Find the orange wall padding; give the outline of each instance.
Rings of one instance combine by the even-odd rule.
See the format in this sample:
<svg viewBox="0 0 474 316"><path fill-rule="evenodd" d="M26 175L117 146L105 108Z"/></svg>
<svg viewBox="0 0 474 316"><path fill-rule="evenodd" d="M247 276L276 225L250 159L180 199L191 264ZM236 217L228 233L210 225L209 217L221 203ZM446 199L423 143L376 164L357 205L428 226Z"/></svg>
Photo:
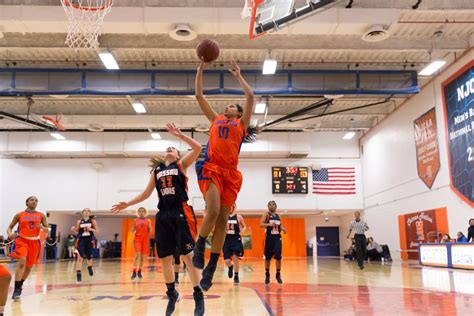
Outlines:
<svg viewBox="0 0 474 316"><path fill-rule="evenodd" d="M306 247L305 224L304 218L282 218L282 224L287 230L287 234L282 234L282 247L283 257L306 257ZM265 229L259 227L260 218L252 217L243 217L247 226L247 230L244 235L252 235L252 249L248 250L247 248L245 251L245 257L263 257L264 253ZM133 223L133 219L124 219L122 223L122 258L133 258L134 254L133 239L134 237L131 231ZM202 222L203 218L198 218L198 230ZM151 222L154 229L154 217ZM150 236L154 237L154 233Z"/></svg>

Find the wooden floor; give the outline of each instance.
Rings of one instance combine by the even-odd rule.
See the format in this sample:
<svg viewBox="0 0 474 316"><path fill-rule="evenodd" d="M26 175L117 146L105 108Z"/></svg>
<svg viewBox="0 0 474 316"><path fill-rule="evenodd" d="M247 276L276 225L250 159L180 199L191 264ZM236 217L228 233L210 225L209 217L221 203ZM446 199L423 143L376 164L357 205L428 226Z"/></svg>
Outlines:
<svg viewBox="0 0 474 316"><path fill-rule="evenodd" d="M263 284L264 276L263 260L257 259L246 259L241 270L241 286L234 286L222 264L217 271L215 284L207 294L206 315L285 315L289 316L324 315L474 315L474 272L436 268L420 268L416 262L396 262L392 264L370 263L363 272L357 268L355 263L331 258L316 260L303 258L299 259L287 259L283 261L282 275L284 283L281 287L274 282L274 265L271 270L272 282L269 287ZM117 261L95 261L95 276L90 278L85 270L82 285L75 284L75 264L70 261L46 263L38 265L31 278L25 282L23 298L17 302L7 301L6 315L76 315L80 316L99 315L163 315L166 304L165 289L159 260L149 260L144 270L144 279L140 282L130 282L132 260ZM193 315L192 287L186 274L180 273L181 283L177 288L184 297L178 305L175 315Z"/></svg>

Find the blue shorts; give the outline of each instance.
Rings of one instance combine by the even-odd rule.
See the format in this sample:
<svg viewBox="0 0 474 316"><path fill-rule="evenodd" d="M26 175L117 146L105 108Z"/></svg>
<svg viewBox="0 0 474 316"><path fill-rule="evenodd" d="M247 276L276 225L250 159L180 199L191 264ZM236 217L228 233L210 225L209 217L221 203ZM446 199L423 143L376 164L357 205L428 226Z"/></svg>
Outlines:
<svg viewBox="0 0 474 316"><path fill-rule="evenodd" d="M234 255L240 258L244 256L244 250L242 242L240 237L238 238L226 238L225 242L223 247L224 259L231 259L233 255Z"/></svg>
<svg viewBox="0 0 474 316"><path fill-rule="evenodd" d="M272 257L277 260L281 260L282 258L282 242L281 235L267 235L265 241L265 250L264 252L265 256L265 260L270 260L273 258Z"/></svg>

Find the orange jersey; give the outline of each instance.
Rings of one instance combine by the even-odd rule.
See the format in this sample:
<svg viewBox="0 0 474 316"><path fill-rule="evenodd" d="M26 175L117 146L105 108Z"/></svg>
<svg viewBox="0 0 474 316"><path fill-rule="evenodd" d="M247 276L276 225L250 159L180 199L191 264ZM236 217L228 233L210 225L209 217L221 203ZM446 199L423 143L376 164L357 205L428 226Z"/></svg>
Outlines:
<svg viewBox="0 0 474 316"><path fill-rule="evenodd" d="M135 236L149 236L150 233L149 228L149 224L150 222L148 218L137 218L135 221Z"/></svg>
<svg viewBox="0 0 474 316"><path fill-rule="evenodd" d="M26 211L20 213L18 220L19 236L26 237L39 237L41 229L39 224L43 223L42 222L43 214L36 211L31 213Z"/></svg>
<svg viewBox="0 0 474 316"><path fill-rule="evenodd" d="M237 169L238 157L242 143L246 135L246 130L240 119L229 119L223 115L218 115L215 119L210 129L210 136L207 148L207 154L206 161L227 169Z"/></svg>

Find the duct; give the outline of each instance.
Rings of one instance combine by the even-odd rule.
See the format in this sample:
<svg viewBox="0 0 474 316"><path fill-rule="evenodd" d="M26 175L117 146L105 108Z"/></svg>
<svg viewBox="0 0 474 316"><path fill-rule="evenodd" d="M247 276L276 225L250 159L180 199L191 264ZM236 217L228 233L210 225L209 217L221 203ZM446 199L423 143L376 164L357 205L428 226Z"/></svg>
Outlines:
<svg viewBox="0 0 474 316"><path fill-rule="evenodd" d="M0 96L61 95L194 95L194 82L195 70L120 70L116 71L85 69L22 69L0 68ZM281 70L272 76L263 76L259 70L242 70L242 74L253 88L256 95L296 95L347 94L360 95L414 94L420 91L417 80L416 71L383 70ZM204 94L209 95L242 95L243 91L231 74L223 70L211 70L206 72Z"/></svg>

